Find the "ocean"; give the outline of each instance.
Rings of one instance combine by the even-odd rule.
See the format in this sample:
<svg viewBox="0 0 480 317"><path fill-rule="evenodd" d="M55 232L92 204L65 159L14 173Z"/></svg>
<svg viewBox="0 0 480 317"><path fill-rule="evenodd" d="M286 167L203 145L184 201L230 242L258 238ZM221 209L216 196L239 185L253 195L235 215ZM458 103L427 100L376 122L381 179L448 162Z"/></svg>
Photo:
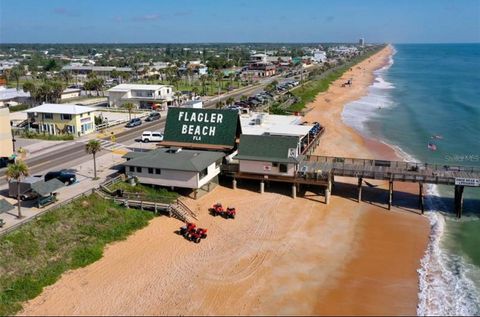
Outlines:
<svg viewBox="0 0 480 317"><path fill-rule="evenodd" d="M346 105L342 114L343 121L363 134L391 145L404 160L457 165L480 166L480 56L480 44L399 44L393 46L395 52L386 66L375 72L375 80L367 96ZM417 309L417 315L480 315L480 188L465 188L464 218L457 220L453 212L453 187L429 186L428 190L426 215L432 223L430 241L418 271L419 277L419 303ZM427 146L428 142L436 145L436 151L432 151Z"/></svg>

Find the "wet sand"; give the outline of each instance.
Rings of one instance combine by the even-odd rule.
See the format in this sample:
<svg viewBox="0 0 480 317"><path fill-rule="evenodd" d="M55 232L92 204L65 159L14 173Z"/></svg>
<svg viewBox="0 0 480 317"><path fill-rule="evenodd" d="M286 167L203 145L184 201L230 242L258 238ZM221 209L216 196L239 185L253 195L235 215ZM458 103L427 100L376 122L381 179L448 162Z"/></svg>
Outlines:
<svg viewBox="0 0 480 317"><path fill-rule="evenodd" d="M173 232L181 225L179 221L165 217L156 218L145 228L135 233L126 240L108 246L102 259L87 267L64 274L58 282L44 290L42 294L25 305L22 315L233 315L257 314L280 315L347 314L382 314L397 315L414 314L417 302L417 269L427 243L429 227L426 219L410 211L403 205L387 211L385 207L385 192L380 189L364 189L364 202L357 204L355 187L350 185L348 179L337 179L330 205L326 206L315 188L302 188L301 198L291 199L289 186L270 184L264 194L258 194L258 183L241 181L237 190L219 186L215 190L196 201L186 200L187 204L199 214L198 224L208 229L209 237L198 245L185 240ZM396 155L391 149L378 142L364 139L341 123L340 114L344 104L361 96L373 79L371 72L382 65L390 52L385 51L360 65L344 78L354 77L354 86L347 88L339 87L343 79L336 82L311 105L306 120L322 122L328 129L316 153L364 157L382 156L386 158ZM239 212L235 221L209 215L207 209L216 201L235 206Z"/></svg>

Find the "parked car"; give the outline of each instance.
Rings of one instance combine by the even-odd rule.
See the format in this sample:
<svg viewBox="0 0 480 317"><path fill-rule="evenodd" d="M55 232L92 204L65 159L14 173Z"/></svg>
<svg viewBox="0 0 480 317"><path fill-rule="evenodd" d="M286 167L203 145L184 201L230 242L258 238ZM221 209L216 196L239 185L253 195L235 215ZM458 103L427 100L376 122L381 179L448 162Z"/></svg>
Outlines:
<svg viewBox="0 0 480 317"><path fill-rule="evenodd" d="M126 125L126 127L133 127L138 126L142 124L142 122L140 118L133 118L135 119L131 119Z"/></svg>
<svg viewBox="0 0 480 317"><path fill-rule="evenodd" d="M143 142L147 143L151 141L154 142L159 142L163 141L163 134L160 132L158 132L144 131L141 138L142 142Z"/></svg>
<svg viewBox="0 0 480 317"><path fill-rule="evenodd" d="M52 171L45 174L44 178L45 182L55 178L57 179L66 185L70 185L76 182L76 175L73 173L71 173L63 171Z"/></svg>
<svg viewBox="0 0 480 317"><path fill-rule="evenodd" d="M37 198L38 196L32 189L32 184L43 181L41 177L33 176L28 176L18 182L15 180L9 181L9 197L16 198L18 193L20 193L20 200L31 200Z"/></svg>
<svg viewBox="0 0 480 317"><path fill-rule="evenodd" d="M8 157L0 157L0 168L6 167L8 164L12 164L16 161L15 160Z"/></svg>
<svg viewBox="0 0 480 317"><path fill-rule="evenodd" d="M151 112L145 120L147 122L148 122L160 119L161 118L161 114L158 112Z"/></svg>

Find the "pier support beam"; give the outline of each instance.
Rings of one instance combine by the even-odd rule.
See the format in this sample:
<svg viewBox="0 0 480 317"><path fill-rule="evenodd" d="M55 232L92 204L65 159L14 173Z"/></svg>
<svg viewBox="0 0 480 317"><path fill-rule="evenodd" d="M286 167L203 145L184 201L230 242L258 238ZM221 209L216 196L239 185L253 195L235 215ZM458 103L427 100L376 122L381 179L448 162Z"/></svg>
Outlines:
<svg viewBox="0 0 480 317"><path fill-rule="evenodd" d="M388 210L392 210L391 209L393 198L393 181L389 181L389 185L388 202Z"/></svg>
<svg viewBox="0 0 480 317"><path fill-rule="evenodd" d="M260 193L263 194L264 192L264 188L265 184L264 181L261 181L260 184Z"/></svg>
<svg viewBox="0 0 480 317"><path fill-rule="evenodd" d="M362 192L362 186L363 178L359 177L361 178L358 178L358 202L361 202Z"/></svg>
<svg viewBox="0 0 480 317"><path fill-rule="evenodd" d="M297 186L294 184L292 184L292 198L296 199L294 198L296 198Z"/></svg>
<svg viewBox="0 0 480 317"><path fill-rule="evenodd" d="M421 210L421 214L424 214L424 200L423 187L423 183L419 183L419 206Z"/></svg>
<svg viewBox="0 0 480 317"><path fill-rule="evenodd" d="M330 195L331 195L330 191L328 187L326 187L325 190L325 204L327 204L328 205L330 201Z"/></svg>
<svg viewBox="0 0 480 317"><path fill-rule="evenodd" d="M455 191L454 203L456 216L457 218L461 218L463 210L463 196L464 186L459 185L455 185Z"/></svg>
<svg viewBox="0 0 480 317"><path fill-rule="evenodd" d="M232 186L234 190L237 189L237 180L234 178L232 182Z"/></svg>

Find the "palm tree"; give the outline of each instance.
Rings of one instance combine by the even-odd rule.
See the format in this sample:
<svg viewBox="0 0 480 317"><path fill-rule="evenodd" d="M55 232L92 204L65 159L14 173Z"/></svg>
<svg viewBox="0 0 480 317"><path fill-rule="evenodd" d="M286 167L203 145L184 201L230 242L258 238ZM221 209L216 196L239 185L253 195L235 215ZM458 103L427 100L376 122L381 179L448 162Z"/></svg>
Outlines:
<svg viewBox="0 0 480 317"><path fill-rule="evenodd" d="M22 218L23 217L21 213L20 194L20 187L19 183L20 179L29 175L29 172L28 167L22 160L18 160L13 164L8 165L6 173L7 180L10 182L14 179L17 183L17 197L18 213L17 218Z"/></svg>
<svg viewBox="0 0 480 317"><path fill-rule="evenodd" d="M202 87L202 95L205 95L206 94L205 85L206 87L206 82L208 79L208 75L201 75L200 78L201 83Z"/></svg>
<svg viewBox="0 0 480 317"><path fill-rule="evenodd" d="M134 104L132 103L125 103L121 106L124 108L128 111L129 115L129 120L131 120L131 116L132 110L136 108Z"/></svg>
<svg viewBox="0 0 480 317"><path fill-rule="evenodd" d="M225 102L226 102L226 105L232 105L235 101L236 100L232 97L228 97L230 98L227 98Z"/></svg>
<svg viewBox="0 0 480 317"><path fill-rule="evenodd" d="M180 104L180 98L182 97L182 93L178 91L177 90L174 94L174 95L176 102L177 108Z"/></svg>
<svg viewBox="0 0 480 317"><path fill-rule="evenodd" d="M86 145L85 149L88 154L92 154L93 155L94 169L94 179L97 179L96 162L96 153L100 151L101 151L102 147L101 144L98 140L90 140Z"/></svg>

